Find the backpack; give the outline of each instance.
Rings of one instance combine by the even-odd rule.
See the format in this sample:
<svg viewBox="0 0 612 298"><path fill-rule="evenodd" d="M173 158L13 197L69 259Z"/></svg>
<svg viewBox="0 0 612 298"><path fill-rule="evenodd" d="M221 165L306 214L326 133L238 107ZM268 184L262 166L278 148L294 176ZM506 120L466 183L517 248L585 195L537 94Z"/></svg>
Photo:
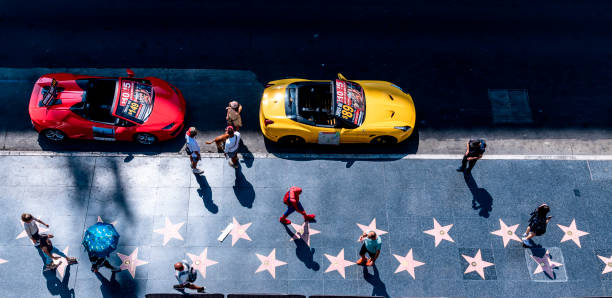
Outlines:
<svg viewBox="0 0 612 298"><path fill-rule="evenodd" d="M193 267L189 267L188 272L188 279L187 277L188 282L192 283L196 281L197 277L197 272Z"/></svg>
<svg viewBox="0 0 612 298"><path fill-rule="evenodd" d="M545 233L547 227L546 218L540 218L537 214L537 210L535 210L535 211L531 213L530 224L530 226L534 233L539 236Z"/></svg>

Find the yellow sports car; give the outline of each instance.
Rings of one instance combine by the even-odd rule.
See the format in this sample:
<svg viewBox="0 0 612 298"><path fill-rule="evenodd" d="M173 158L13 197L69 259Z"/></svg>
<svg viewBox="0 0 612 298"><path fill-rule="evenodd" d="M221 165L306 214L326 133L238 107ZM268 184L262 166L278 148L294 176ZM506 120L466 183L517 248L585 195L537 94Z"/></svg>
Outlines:
<svg viewBox="0 0 612 298"><path fill-rule="evenodd" d="M415 109L411 96L390 82L365 80L349 81L338 73L338 79L332 81L297 79L286 79L268 82L264 91L260 106L259 119L263 135L271 141L288 144L314 143L325 144L356 143L393 144L405 140L412 134L415 124Z"/></svg>

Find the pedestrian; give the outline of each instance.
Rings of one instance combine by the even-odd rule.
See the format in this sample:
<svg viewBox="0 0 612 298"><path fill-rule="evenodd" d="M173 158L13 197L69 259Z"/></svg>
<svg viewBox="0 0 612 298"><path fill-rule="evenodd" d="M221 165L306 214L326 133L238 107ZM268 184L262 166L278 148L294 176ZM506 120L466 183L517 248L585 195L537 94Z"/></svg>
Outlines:
<svg viewBox="0 0 612 298"><path fill-rule="evenodd" d="M305 212L303 207L299 201L299 196L302 192L302 189L300 187L292 186L288 192L284 195L283 202L288 207L284 214L280 218L280 223L287 225L291 224L291 221L287 217L295 211L303 215L305 221L315 220L315 214L308 214Z"/></svg>
<svg viewBox="0 0 612 298"><path fill-rule="evenodd" d="M382 242L380 237L373 231L367 231L362 234L359 239L360 242L363 242L359 253L360 257L356 263L359 265L373 266L376 260L380 256L381 244ZM366 251L370 257L366 262L366 255L365 257Z"/></svg>
<svg viewBox="0 0 612 298"><path fill-rule="evenodd" d="M469 174L479 158L480 159L484 153L486 148L486 142L482 139L474 140L472 139L467 142L467 149L463 157L461 166L456 170L459 172L465 171L466 174ZM467 168L466 167L467 164L469 164Z"/></svg>
<svg viewBox="0 0 612 298"><path fill-rule="evenodd" d="M51 234L42 234L40 239L40 243L39 247L44 254L45 260L45 271L49 270L53 270L57 268L62 261L57 262L59 263L54 263L54 260L58 260L62 258L62 257L66 259L68 265L74 264L78 263L76 258L67 256L62 252L53 246L51 240L54 236ZM53 254L59 255L55 257Z"/></svg>
<svg viewBox="0 0 612 298"><path fill-rule="evenodd" d="M90 252L88 256L92 265L91 270L92 272L97 273L98 273L100 267L105 267L110 269L114 273L120 272L122 270L119 268L111 265L110 263L106 258L97 256L91 253Z"/></svg>
<svg viewBox="0 0 612 298"><path fill-rule="evenodd" d="M226 116L227 125L233 127L235 131L239 131L242 126L242 122L240 114L242 110L242 106L236 101L230 101L226 110L227 111Z"/></svg>
<svg viewBox="0 0 612 298"><path fill-rule="evenodd" d="M544 203L538 207L531 213L531 217L529 220L529 224L522 238L524 246L530 246L530 239L535 236L539 236L543 235L546 231L547 225L552 218L552 216L547 216L550 211L550 207Z"/></svg>
<svg viewBox="0 0 612 298"><path fill-rule="evenodd" d="M178 290L182 290L186 288L193 289L197 290L197 292L202 293L205 291L205 287L198 286L194 284L197 278L197 271L192 267L184 260L174 264L175 272L175 276L179 283L173 287Z"/></svg>
<svg viewBox="0 0 612 298"><path fill-rule="evenodd" d="M38 219L32 216L31 214L27 213L23 213L21 216L21 220L23 221L24 229L26 233L31 240L35 246L38 246L40 242L39 243L40 238L38 226L36 222L37 222L43 225L49 229L49 225Z"/></svg>
<svg viewBox="0 0 612 298"><path fill-rule="evenodd" d="M185 149L190 158L191 163L191 167L194 174L202 174L203 170L200 169L196 166L201 159L200 148L195 138L197 134L197 131L195 127L190 127L186 133L185 137L186 145Z"/></svg>
<svg viewBox="0 0 612 298"><path fill-rule="evenodd" d="M241 134L239 132L235 131L232 126L227 126L224 134L218 136L214 139L205 143L208 144L216 143L218 150L223 152L228 160L228 164L236 169L239 166L237 152L239 147Z"/></svg>

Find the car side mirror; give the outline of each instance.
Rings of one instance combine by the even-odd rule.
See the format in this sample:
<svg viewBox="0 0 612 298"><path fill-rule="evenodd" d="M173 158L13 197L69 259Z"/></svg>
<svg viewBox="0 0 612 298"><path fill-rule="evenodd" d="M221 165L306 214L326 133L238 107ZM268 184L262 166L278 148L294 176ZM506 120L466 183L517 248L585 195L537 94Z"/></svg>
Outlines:
<svg viewBox="0 0 612 298"><path fill-rule="evenodd" d="M337 75L340 80L349 81L340 73L337 74Z"/></svg>
<svg viewBox="0 0 612 298"><path fill-rule="evenodd" d="M135 74L133 70L132 72L132 70L128 68L127 70L126 68L126 72L128 76L128 78L130 78L134 77Z"/></svg>

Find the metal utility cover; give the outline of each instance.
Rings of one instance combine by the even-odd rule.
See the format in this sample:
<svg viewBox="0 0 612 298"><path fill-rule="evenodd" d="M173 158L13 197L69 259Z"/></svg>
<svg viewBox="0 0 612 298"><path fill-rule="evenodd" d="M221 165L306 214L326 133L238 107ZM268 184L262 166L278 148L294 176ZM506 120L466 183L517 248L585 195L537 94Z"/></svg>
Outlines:
<svg viewBox="0 0 612 298"><path fill-rule="evenodd" d="M525 124L533 122L531 110L529 106L529 102L528 91L525 89L488 89L488 96L491 103L493 118L493 122L497 124L505 124L509 123L516 124Z"/></svg>

